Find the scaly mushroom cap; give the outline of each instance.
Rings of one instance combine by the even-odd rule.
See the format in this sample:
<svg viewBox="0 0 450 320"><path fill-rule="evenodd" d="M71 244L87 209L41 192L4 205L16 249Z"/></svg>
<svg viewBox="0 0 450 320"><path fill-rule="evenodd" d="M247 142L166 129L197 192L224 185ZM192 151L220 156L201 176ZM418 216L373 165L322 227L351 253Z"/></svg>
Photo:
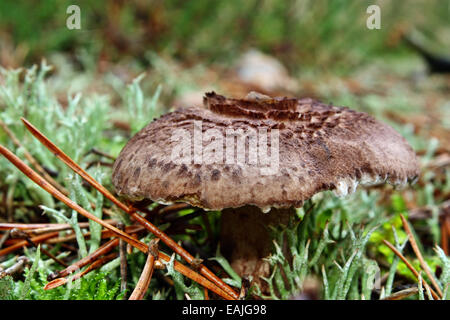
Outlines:
<svg viewBox="0 0 450 320"><path fill-rule="evenodd" d="M321 103L312 99L274 98L255 96L244 99L229 99L214 93L207 93L204 99L205 108L186 108L169 113L150 123L132 138L122 150L113 167L113 183L118 194L133 201L148 199L161 202L183 201L202 208L216 210L247 205L255 205L266 211L271 207L299 207L316 193L326 190L333 190L340 196L354 191L359 183L365 185L387 182L394 185L403 185L416 179L419 172L417 159L414 152L403 137L388 125L381 123L365 113ZM267 129L267 141L268 157L273 162L271 147L279 144L279 163L272 174L262 173L262 167L267 166L258 159L256 163L251 161L257 153L247 151L254 145L251 138L245 139L245 161L239 161L234 149L226 148L227 132L231 128L238 137L249 136L257 130L259 139ZM201 164L195 161L194 154L198 154L194 146L195 134L202 134L203 157ZM190 158L184 158L185 163L173 159L173 149L189 151ZM215 150L207 147L213 141L219 141L224 146L218 160ZM185 129L186 140L174 139L173 134L178 129ZM216 129L213 140L208 129ZM278 129L279 140L272 140L276 135ZM231 151L231 156L227 160L226 153ZM264 145L265 140L259 140L259 145ZM225 138L220 140L219 133Z"/></svg>

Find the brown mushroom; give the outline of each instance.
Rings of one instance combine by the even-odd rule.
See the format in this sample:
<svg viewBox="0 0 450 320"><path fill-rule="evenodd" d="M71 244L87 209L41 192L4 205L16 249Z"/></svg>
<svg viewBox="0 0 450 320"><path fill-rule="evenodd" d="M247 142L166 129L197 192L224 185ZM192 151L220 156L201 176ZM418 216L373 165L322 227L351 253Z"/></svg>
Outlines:
<svg viewBox="0 0 450 320"><path fill-rule="evenodd" d="M274 223L285 223L294 209L320 191L334 190L339 196L354 192L358 184L367 185L387 182L394 185L403 185L416 179L419 173L418 164L415 154L404 138L389 126L378 121L367 114L342 107L327 105L311 99L273 98L252 93L245 99L231 99L212 93L207 93L204 99L204 108L185 108L169 113L150 123L132 138L121 152L114 165L113 172L113 183L118 194L134 201L149 199L160 202L185 202L209 210L222 210L221 227L221 251L230 261L232 266L240 275L267 276L270 268L262 259L270 254L272 245L266 225Z"/></svg>

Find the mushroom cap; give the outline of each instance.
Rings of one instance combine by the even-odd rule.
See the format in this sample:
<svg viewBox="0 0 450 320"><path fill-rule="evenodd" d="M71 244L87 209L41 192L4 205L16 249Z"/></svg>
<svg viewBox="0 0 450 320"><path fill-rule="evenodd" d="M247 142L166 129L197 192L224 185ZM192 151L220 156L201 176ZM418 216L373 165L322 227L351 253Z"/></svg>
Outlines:
<svg viewBox="0 0 450 320"><path fill-rule="evenodd" d="M402 185L416 180L419 173L418 162L415 153L403 137L392 128L365 113L321 103L312 99L272 98L252 94L246 99L229 99L211 92L205 95L203 108L184 108L169 113L151 122L128 142L114 163L112 181L118 194L132 201L148 199L164 203L185 202L210 210L255 205L266 211L272 207L301 207L304 201L321 191L332 190L342 196L355 191L358 184L369 185L387 182L394 185ZM264 145L264 140L258 140L266 131L268 157L276 154L270 149L278 144L278 164L274 172L262 174L263 164L251 141L258 141L258 147ZM229 141L245 141L245 160L236 158L240 153L233 148L229 157L226 142L227 133L231 128L237 138ZM195 134L201 133L201 163L195 160L194 155L199 154L194 147ZM175 148L189 152L182 154L192 156L181 161L174 161L173 152ZM181 128L189 138L175 140L172 134ZM216 149L207 148L213 141L217 142ZM223 145L223 153L215 153L219 145ZM258 139L251 139L255 129L258 133ZM258 163L252 162L256 154ZM224 137L221 142L218 133Z"/></svg>

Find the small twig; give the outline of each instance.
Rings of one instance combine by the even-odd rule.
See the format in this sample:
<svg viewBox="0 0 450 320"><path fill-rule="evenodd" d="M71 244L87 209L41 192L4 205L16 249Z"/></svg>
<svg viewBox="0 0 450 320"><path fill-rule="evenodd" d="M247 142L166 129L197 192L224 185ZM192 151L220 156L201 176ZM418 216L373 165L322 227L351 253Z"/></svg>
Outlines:
<svg viewBox="0 0 450 320"><path fill-rule="evenodd" d="M61 243L74 240L76 239L76 233L72 233L65 236L59 237L55 237L44 242L47 243L54 244L58 243ZM143 227L139 226L131 226L125 228L125 232L128 234L132 235L132 234L143 230ZM105 229L101 231L101 238L103 239L107 238L110 238L116 235L107 229ZM83 233L83 237L86 238L90 238L91 233L89 232L85 232L87 233Z"/></svg>
<svg viewBox="0 0 450 320"><path fill-rule="evenodd" d="M385 240L383 240L384 244L388 246L406 265L418 280L419 278L419 274L417 271L403 255L403 254L398 251L389 241ZM428 283L423 278L423 283L426 288L428 287L429 288L431 293L435 299L439 299L439 297L433 289L429 287Z"/></svg>
<svg viewBox="0 0 450 320"><path fill-rule="evenodd" d="M0 250L0 256L3 256L10 253L15 251L25 246L28 246L29 244L26 240L22 240L15 243L10 246ZM40 243L50 238L58 236L58 232L51 232L53 233L49 233L41 235L31 238L32 241L36 244Z"/></svg>
<svg viewBox="0 0 450 320"><path fill-rule="evenodd" d="M236 300L226 292L222 290L212 282L207 279L188 267L176 260L174 260L174 266L173 264L174 269L190 279L198 283L202 286L224 298L228 300ZM171 260L169 256L160 251L159 252L159 259L168 262Z"/></svg>
<svg viewBox="0 0 450 320"><path fill-rule="evenodd" d="M0 223L0 230L10 230L16 228L16 229L25 230L42 229L51 228L55 228L54 232L55 231L65 230L67 228L71 228L70 224L45 223L39 224L14 223ZM89 226L87 222L80 222L79 224L80 228L85 228ZM113 223L113 220L105 220L106 222Z"/></svg>
<svg viewBox="0 0 450 320"><path fill-rule="evenodd" d="M47 280L50 281L60 277L65 277L89 264L94 262L97 258L108 253L116 247L119 243L119 239L115 238L107 242L100 246L97 250L66 268L66 269L59 271L53 273L48 276Z"/></svg>
<svg viewBox="0 0 450 320"><path fill-rule="evenodd" d="M163 208L158 211L158 214L168 214L166 213L181 211L179 210L190 208L190 205L185 203L178 203L170 205L169 205Z"/></svg>
<svg viewBox="0 0 450 320"><path fill-rule="evenodd" d="M123 299L126 299L126 295L125 293L127 286L127 252L126 248L127 244L122 240L120 240L119 244L120 264L121 285L121 292L125 292L124 293ZM123 230L124 226L124 224L119 222L118 227L119 229Z"/></svg>
<svg viewBox="0 0 450 320"><path fill-rule="evenodd" d="M419 260L422 267L429 278L434 287L441 297L443 295L441 290L433 275L432 275L430 270L419 249L414 236L412 232L408 223L405 218L402 214L400 214L403 224L405 230L408 235L411 245L416 255Z"/></svg>
<svg viewBox="0 0 450 320"><path fill-rule="evenodd" d="M72 281L78 280L79 279L88 273L102 266L108 262L116 258L117 257L117 253L112 253L95 261L84 270L80 273L76 274L72 277ZM44 290L48 290L53 289L62 285L63 285L69 281L69 279L65 278L58 278L51 281L44 286Z"/></svg>
<svg viewBox="0 0 450 320"><path fill-rule="evenodd" d="M28 243L31 246L37 248L37 244L28 236L28 234L21 230L17 229L12 229L11 232L11 237L14 238L18 238L25 239ZM56 262L64 267L68 267L68 265L60 259L55 256L50 252L42 247L41 246L40 251Z"/></svg>
<svg viewBox="0 0 450 320"><path fill-rule="evenodd" d="M3 245L8 238L9 238L10 234L10 230L7 230L2 236L0 239L0 250L3 246Z"/></svg>
<svg viewBox="0 0 450 320"><path fill-rule="evenodd" d="M29 261L28 257L22 256L20 257L19 257L16 263L7 269L3 271L0 271L0 279L1 279L7 276L11 276L23 270L23 268Z"/></svg>
<svg viewBox="0 0 450 320"><path fill-rule="evenodd" d="M418 288L416 287L412 287L394 293L382 299L383 300L402 300L410 296L418 293Z"/></svg>
<svg viewBox="0 0 450 320"><path fill-rule="evenodd" d="M113 163L106 162L102 161L92 161L94 162L89 162L86 167L86 169L88 169L94 166L112 167L113 167Z"/></svg>
<svg viewBox="0 0 450 320"><path fill-rule="evenodd" d="M60 226L45 228L36 229L26 230L21 231L29 236L34 236L51 232L58 231L63 231L72 229L72 226L68 225L69 226ZM21 230L19 229L12 229L15 230Z"/></svg>
<svg viewBox="0 0 450 320"><path fill-rule="evenodd" d="M149 251L146 263L137 284L135 288L130 296L129 300L142 300L147 292L152 276L154 268L154 263L158 258L158 245L159 239L153 239L149 245Z"/></svg>
<svg viewBox="0 0 450 320"><path fill-rule="evenodd" d="M188 278L198 283L202 286L222 297L228 300L232 300L235 299L223 291L214 284L205 278L189 268L179 262L175 260L174 263L174 269L182 274ZM71 266L55 275L57 277L64 277L79 269L95 260L98 257L110 251L119 244L119 239L116 238L108 242L103 245L93 253L87 256ZM166 266L158 260L163 260L169 263L170 259L169 256L160 251L158 255L158 259L155 263L155 268L162 269ZM60 281L65 281L63 280L54 279ZM53 279L55 277L48 276Z"/></svg>
<svg viewBox="0 0 450 320"><path fill-rule="evenodd" d="M92 148L92 149L88 151L85 155L86 156L91 153L104 157L109 158L107 159L115 160L115 157L112 156L106 153L95 148Z"/></svg>
<svg viewBox="0 0 450 320"><path fill-rule="evenodd" d="M72 229L72 226L69 225L65 226L59 226L44 228L25 230L21 231L23 232L30 236L35 236L40 234L44 234L50 232L59 231L63 231L67 230ZM80 223L80 228L82 228L81 225Z"/></svg>
<svg viewBox="0 0 450 320"><path fill-rule="evenodd" d="M55 244L67 242L71 241L76 240L76 235L73 231L72 233L62 236L53 238L46 241L44 242L50 244ZM82 234L83 238L89 238L90 236L90 232L87 232ZM104 230L101 232L104 233Z"/></svg>

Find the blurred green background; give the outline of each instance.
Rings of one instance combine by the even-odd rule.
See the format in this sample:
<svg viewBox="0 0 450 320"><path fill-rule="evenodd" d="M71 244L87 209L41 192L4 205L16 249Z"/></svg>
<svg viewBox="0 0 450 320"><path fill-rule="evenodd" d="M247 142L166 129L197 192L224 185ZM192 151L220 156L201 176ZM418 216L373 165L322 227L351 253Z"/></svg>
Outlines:
<svg viewBox="0 0 450 320"><path fill-rule="evenodd" d="M110 92L110 82L103 77L111 74L128 83L144 71L148 76L143 83L144 91L155 90L158 85L162 85L161 99L165 107L197 103L199 92L214 89L225 94L242 95L251 89L270 94L285 94L314 97L339 103L353 103L352 98L341 99L341 95L322 88L329 78L351 76L350 87L361 83L362 79L354 79L354 74L371 75L371 71L386 72L398 71L402 75L426 71L426 66L420 56L403 42L403 35L416 36L427 49L434 53L450 53L450 0L377 1L311 0L296 1L254 0L245 1L227 0L208 1L144 0L79 1L53 0L40 1L18 0L1 0L0 5L0 65L7 67L29 67L45 58L55 67L53 72L61 76L61 81L53 87L62 94L86 91ZM242 73L255 73L254 68L260 68L261 52L281 64L281 85L266 86L263 82L276 82L272 73L263 74L263 80L242 81ZM81 8L81 30L70 30L66 27L67 7L75 3ZM372 3L381 7L381 29L370 30L365 26L369 15L366 10ZM249 64L245 54L249 52L254 53L249 59L257 65L241 71L240 66ZM261 63L266 68L266 60Z"/></svg>
<svg viewBox="0 0 450 320"><path fill-rule="evenodd" d="M446 0L375 1L315 0L292 1L258 0L243 1L229 0L206 1L156 0L146 1L142 0L84 1L51 0L41 1L18 0L1 0L0 5L0 48L2 65L20 66L39 61L42 57L58 51L76 55L81 50L86 50L91 54L114 62L125 58L133 58L146 66L145 52L151 51L170 56L189 64L200 62L206 63L230 61L238 52L250 47L256 48L276 56L291 70L298 70L303 66L313 66L319 68L333 68L337 66L351 68L376 56L405 53L404 47L399 44L399 34L414 27L419 28L435 41L437 47L449 44L450 35L448 26L449 20L450 2ZM367 7L372 4L380 5L382 15L382 26L380 30L370 30L366 29ZM81 30L67 30L66 25L66 8L73 3L81 8Z"/></svg>

